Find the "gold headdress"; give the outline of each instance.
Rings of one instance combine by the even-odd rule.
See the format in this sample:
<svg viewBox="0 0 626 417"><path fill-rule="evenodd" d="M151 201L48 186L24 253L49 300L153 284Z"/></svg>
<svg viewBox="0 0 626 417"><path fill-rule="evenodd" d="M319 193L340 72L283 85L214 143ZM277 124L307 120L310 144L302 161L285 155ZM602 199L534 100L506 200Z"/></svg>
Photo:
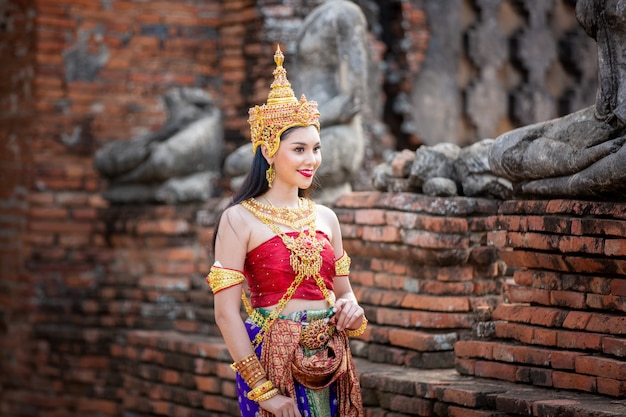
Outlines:
<svg viewBox="0 0 626 417"><path fill-rule="evenodd" d="M273 72L274 78L268 98L267 103L249 109L249 122L251 129L251 139L254 153L260 144L265 144L268 150L269 157L273 156L279 148L281 134L289 128L297 126L314 126L320 131L318 104L314 101L307 101L304 94L297 100L286 76L286 71L283 67L284 56L278 45L274 58L277 67Z"/></svg>

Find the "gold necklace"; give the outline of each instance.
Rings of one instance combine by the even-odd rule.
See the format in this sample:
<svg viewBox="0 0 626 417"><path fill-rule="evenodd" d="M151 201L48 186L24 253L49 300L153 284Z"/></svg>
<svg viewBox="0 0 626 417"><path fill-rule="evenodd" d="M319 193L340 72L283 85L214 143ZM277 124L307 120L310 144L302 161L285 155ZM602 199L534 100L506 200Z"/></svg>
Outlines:
<svg viewBox="0 0 626 417"><path fill-rule="evenodd" d="M250 198L240 203L262 221L267 224L281 224L295 230L299 230L304 226L316 220L316 211L314 202L308 199L300 198L297 208L283 207L285 208L277 208L272 205L264 204L254 198Z"/></svg>
<svg viewBox="0 0 626 417"><path fill-rule="evenodd" d="M312 214L307 214L308 223L308 228L299 232L296 239L284 232L273 222L274 218L259 210L256 203L266 207L270 207L263 204L252 198L240 203L251 212L272 230L276 235L280 237L290 253L290 264L296 276L285 293L278 302L276 307L266 319L259 313L247 308L249 304L244 297L247 312L257 320L263 323L259 332L252 343L255 349L260 343L265 333L284 309L304 279L314 278L324 297L331 306L334 304L320 272L323 261L321 254L324 248L324 243L316 238L316 212L315 205L311 200L301 199L301 201L306 202L307 210L311 210ZM284 220L281 216L280 220Z"/></svg>

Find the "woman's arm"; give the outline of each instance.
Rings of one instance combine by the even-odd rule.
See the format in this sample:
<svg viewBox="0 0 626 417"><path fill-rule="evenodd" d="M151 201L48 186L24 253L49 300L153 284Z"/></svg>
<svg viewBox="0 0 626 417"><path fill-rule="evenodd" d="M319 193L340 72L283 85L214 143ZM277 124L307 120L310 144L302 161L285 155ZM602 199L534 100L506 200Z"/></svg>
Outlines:
<svg viewBox="0 0 626 417"><path fill-rule="evenodd" d="M214 298L214 307L216 323L221 332L231 356L235 362L240 360L253 352L245 326L241 317L241 299L242 283L216 292ZM242 225L241 216L236 206L226 209L221 218L215 245L215 265L221 267L236 271L243 271L249 236L249 230L243 227L234 228L235 224Z"/></svg>
<svg viewBox="0 0 626 417"><path fill-rule="evenodd" d="M348 274L341 276L336 276L333 283L336 300L334 308L337 321L337 329L341 331L345 329L356 329L360 327L365 319L363 308L359 305L350 283ZM344 252L340 225L337 216L330 208L323 206L319 206L319 214L323 223L331 230L329 234L334 251L336 260L346 255Z"/></svg>

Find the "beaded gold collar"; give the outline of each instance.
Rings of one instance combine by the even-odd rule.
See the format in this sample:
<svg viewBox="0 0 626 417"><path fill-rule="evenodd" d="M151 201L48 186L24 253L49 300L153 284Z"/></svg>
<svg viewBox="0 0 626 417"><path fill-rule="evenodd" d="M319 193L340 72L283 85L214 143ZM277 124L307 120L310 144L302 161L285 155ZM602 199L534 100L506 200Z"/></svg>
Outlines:
<svg viewBox="0 0 626 417"><path fill-rule="evenodd" d="M252 213L260 220L266 224L277 224L284 225L296 231L300 230L305 226L315 222L317 216L317 212L314 201L304 198L299 198L298 207L293 208L287 207L278 208L261 202L254 198L251 198L241 202L241 205Z"/></svg>

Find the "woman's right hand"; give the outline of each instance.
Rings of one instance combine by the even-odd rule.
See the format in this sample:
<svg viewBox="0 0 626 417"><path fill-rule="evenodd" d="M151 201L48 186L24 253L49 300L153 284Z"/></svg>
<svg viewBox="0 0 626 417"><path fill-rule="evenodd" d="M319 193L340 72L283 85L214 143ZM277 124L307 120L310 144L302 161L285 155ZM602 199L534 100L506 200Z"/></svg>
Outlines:
<svg viewBox="0 0 626 417"><path fill-rule="evenodd" d="M296 401L292 397L284 396L279 394L265 401L259 402L259 406L265 410L278 417L301 417L301 414L298 409Z"/></svg>

